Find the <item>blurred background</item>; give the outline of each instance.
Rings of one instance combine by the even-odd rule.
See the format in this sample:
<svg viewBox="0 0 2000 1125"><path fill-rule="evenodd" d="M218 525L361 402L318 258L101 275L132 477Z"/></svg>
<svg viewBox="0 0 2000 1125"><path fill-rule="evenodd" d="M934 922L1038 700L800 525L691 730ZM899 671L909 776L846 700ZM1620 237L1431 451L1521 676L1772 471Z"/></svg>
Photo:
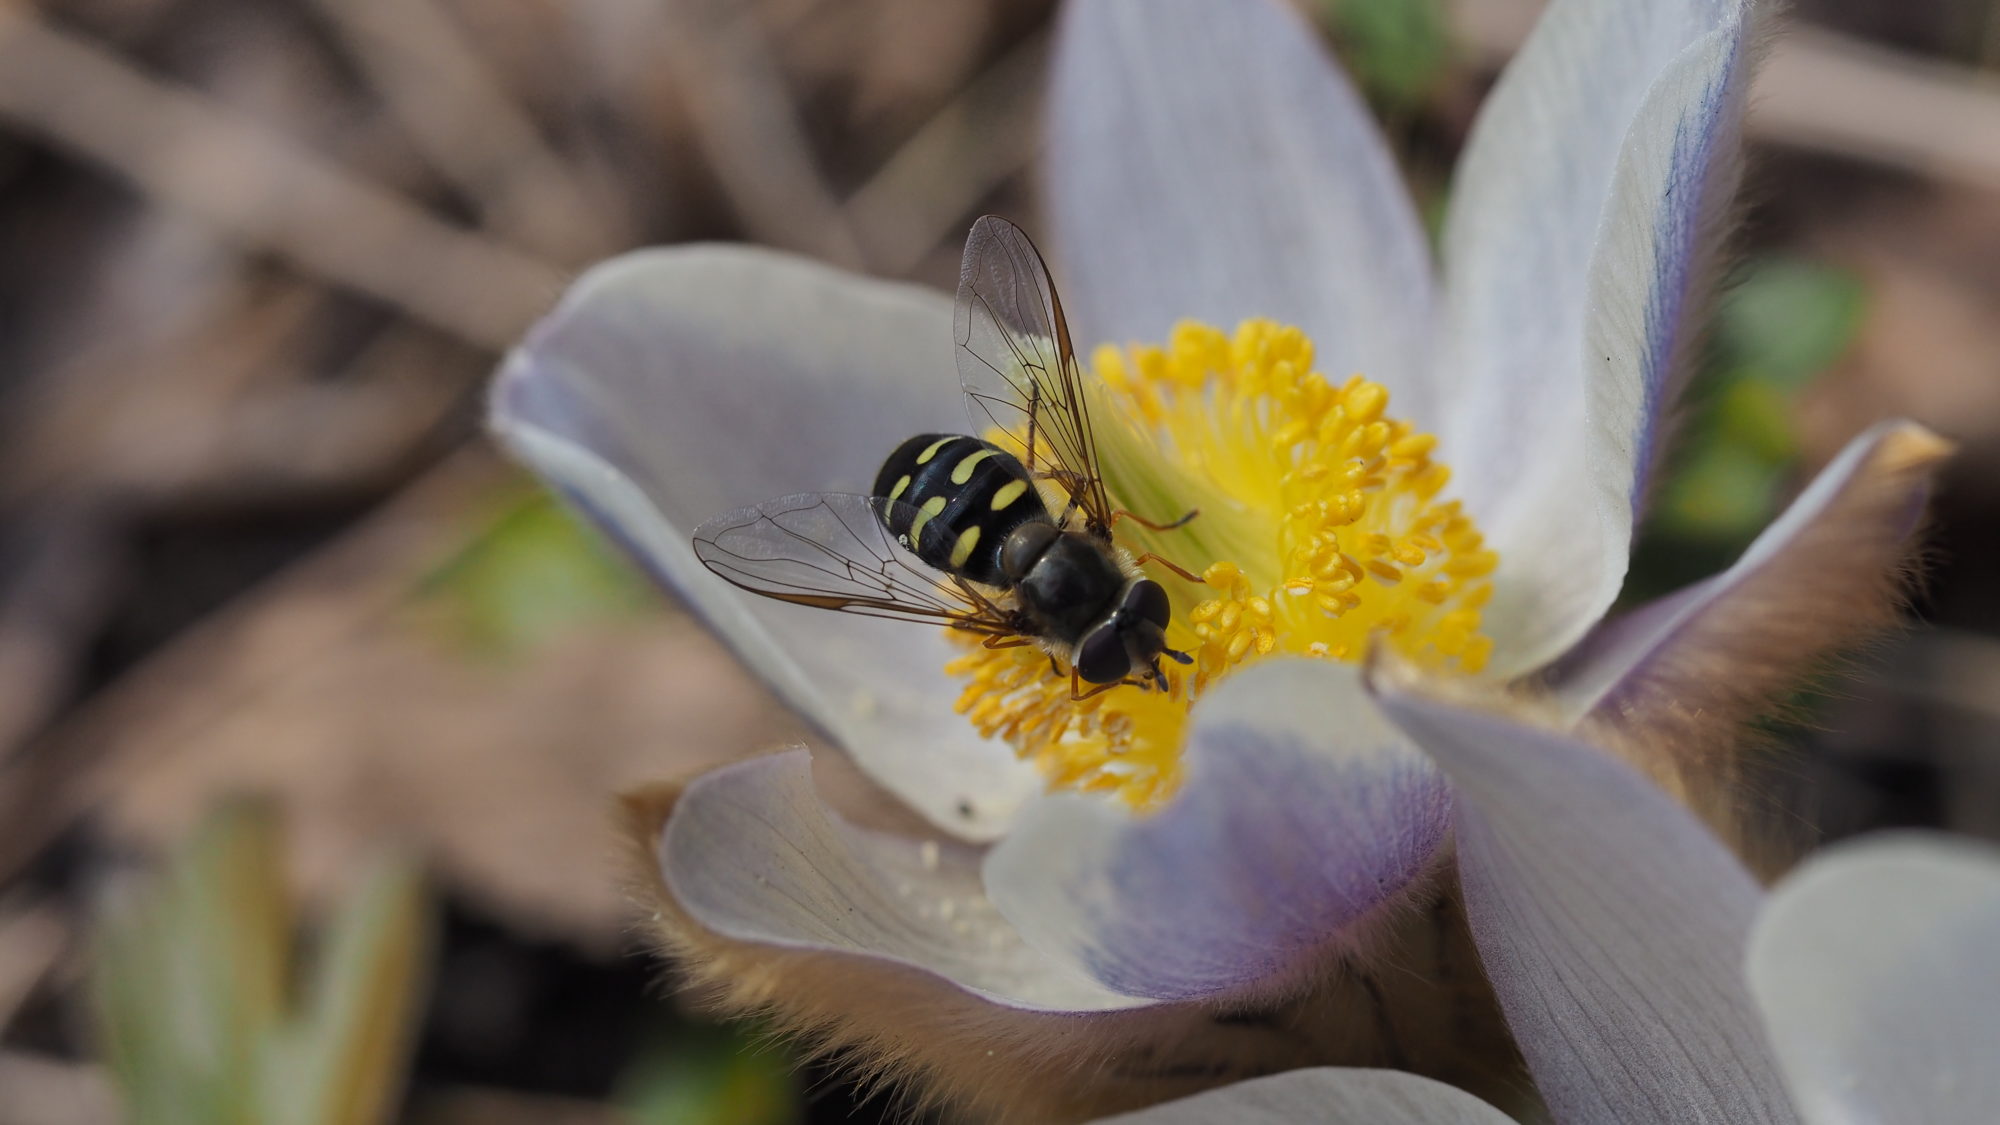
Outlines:
<svg viewBox="0 0 2000 1125"><path fill-rule="evenodd" d="M708 1025L675 999L671 969L637 951L625 929L608 810L618 790L777 746L792 725L727 656L496 454L479 430L482 384L497 359L581 267L630 246L698 239L753 240L883 275L949 284L969 220L990 211L1033 222L1037 116L1053 3L1027 0L15 0L0 7L0 454L0 1124L118 1121L120 1088L189 1122L271 1120L254 1089L273 1068L298 1079L294 1121L744 1123L882 1121L897 1107L743 1029ZM1647 533L1629 596L1655 594L1724 565L1842 442L1881 416L1910 415L1962 443L1936 499L1934 549L1911 625L1802 703L1773 783L1800 824L1829 837L1907 823L2000 834L2000 0L1799 0L1757 90L1746 231L1676 463ZM1362 84L1432 215L1480 98L1535 16L1534 0L1309 0L1305 6Z"/></svg>

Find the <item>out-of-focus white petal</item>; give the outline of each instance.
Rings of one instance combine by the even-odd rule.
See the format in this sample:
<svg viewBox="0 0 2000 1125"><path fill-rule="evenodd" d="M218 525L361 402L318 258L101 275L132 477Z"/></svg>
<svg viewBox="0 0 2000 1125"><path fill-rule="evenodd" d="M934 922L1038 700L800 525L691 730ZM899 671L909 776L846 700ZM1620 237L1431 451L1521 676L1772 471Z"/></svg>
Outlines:
<svg viewBox="0 0 2000 1125"><path fill-rule="evenodd" d="M659 838L659 863L674 900L698 923L721 936L762 944L842 953L902 963L934 974L995 1002L1030 1009L1100 1012L1144 1004L1096 985L1075 965L1028 948L981 891L978 850L960 844L921 843L861 829L844 821L822 803L812 781L808 752L796 750L718 769L695 780L681 797Z"/></svg>
<svg viewBox="0 0 2000 1125"><path fill-rule="evenodd" d="M1686 352L1704 262L1733 193L1746 61L1741 0L1557 0L1496 88L1468 144L1444 238L1448 332L1437 380L1452 408L1442 434L1461 494L1503 562L1485 624L1497 643L1492 668L1501 674L1526 672L1557 656L1612 604L1624 576L1637 502L1656 424Z"/></svg>
<svg viewBox="0 0 2000 1125"><path fill-rule="evenodd" d="M1336 1068L1310 1068L1254 1079L1133 1113L1102 1119L1099 1125L1509 1125L1511 1118L1471 1095L1437 1081L1398 1071Z"/></svg>
<svg viewBox="0 0 2000 1125"><path fill-rule="evenodd" d="M1298 325L1314 339L1323 368L1335 382L1358 370L1391 388L1400 414L1425 421L1434 405L1422 387L1432 315L1432 278L1426 241L1398 172L1370 115L1302 17L1278 0L1073 0L1061 15L1050 98L1046 199L1078 345L1164 340L1176 320L1195 317L1228 329L1243 317L1267 317Z"/></svg>
<svg viewBox="0 0 2000 1125"><path fill-rule="evenodd" d="M1588 746L1496 716L1391 692L1382 697L1383 708L1440 764L1455 786L1459 866L1468 915L1484 964L1536 1081L1557 1119L1564 1122L1786 1122L1794 1120L1743 981L1740 958L1761 893L1747 871L1691 815L1629 768Z"/></svg>
<svg viewBox="0 0 2000 1125"><path fill-rule="evenodd" d="M1119 992L1162 999L1191 999L1281 987L1332 947L1355 944L1363 927L1428 870L1445 835L1450 801L1437 771L1379 716L1350 664L1276 659L1237 673L1198 704L1188 740L1186 780L1180 793L1158 813L1138 818L1098 798L1061 794L1026 806L1011 835L993 847L984 866L988 894L1030 943L1058 960L1082 963L1097 980Z"/></svg>
<svg viewBox="0 0 2000 1125"><path fill-rule="evenodd" d="M1978 1125L1994 1120L2000 1101L2000 923L2000 851L1984 843L1914 833L1847 844L1810 859L1775 888L1751 935L1747 963L1748 979L1801 1112L1814 1125L1925 1123L1929 1125Z"/></svg>
<svg viewBox="0 0 2000 1125"><path fill-rule="evenodd" d="M1808 646L1800 632L1823 633L1827 623L1773 620L1771 610L1789 606L1790 594L1819 589L1821 603L1861 610L1862 593L1841 580L1857 561L1868 568L1861 580L1878 584L1891 575L1920 514L1931 483L1925 468L1949 448L1926 430L1907 422L1883 422L1854 439L1727 570L1601 626L1564 662L1553 695L1572 718L1603 709L1616 711L1648 704L1639 696L1649 691L1672 690L1676 681L1756 662L1711 632L1758 629L1765 633L1763 650L1781 658L1798 658ZM1663 676L1662 664L1684 657L1695 661L1713 648L1714 668L1688 668L1677 676ZM1859 495L1888 489L1886 496ZM1791 589L1771 589L1772 581Z"/></svg>
<svg viewBox="0 0 2000 1125"><path fill-rule="evenodd" d="M861 279L804 260L743 247L699 246L630 254L590 271L506 361L492 394L492 427L507 445L649 567L785 699L883 784L942 827L973 839L996 836L1039 779L1003 747L980 739L951 706L957 690L941 670L950 653L938 630L799 607L743 593L700 566L688 535L699 522L732 508L806 490L867 492L882 458L909 436L927 430L963 431L965 422L954 368L950 301L934 291Z"/></svg>

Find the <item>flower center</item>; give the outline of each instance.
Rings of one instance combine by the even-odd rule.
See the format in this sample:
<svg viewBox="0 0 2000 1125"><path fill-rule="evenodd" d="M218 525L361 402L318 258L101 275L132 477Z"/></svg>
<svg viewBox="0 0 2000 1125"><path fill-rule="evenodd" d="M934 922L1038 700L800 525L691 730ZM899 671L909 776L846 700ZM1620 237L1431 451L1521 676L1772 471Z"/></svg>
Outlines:
<svg viewBox="0 0 2000 1125"><path fill-rule="evenodd" d="M1433 673L1478 672L1492 650L1478 626L1497 558L1456 501L1439 500L1450 470L1431 458L1437 439L1385 414L1389 392L1358 375L1337 386L1313 368L1313 344L1296 328L1250 319L1230 334L1200 323L1179 323L1166 347L1099 348L1090 405L1104 479L1115 504L1160 523L1199 508L1199 517L1176 531L1151 531L1130 520L1117 524L1118 545L1136 555L1152 551L1203 577L1199 586L1163 570L1151 574L1169 591L1174 611L1167 644L1195 657L1190 667L1163 661L1167 691L1125 685L1074 701L1070 677L1035 648L987 649L964 633L953 634L968 650L946 666L966 684L957 705L985 737L998 737L1041 768L1053 788L1113 794L1137 810L1156 807L1178 788L1188 710L1206 689L1238 668L1275 654L1359 662L1376 644Z"/></svg>

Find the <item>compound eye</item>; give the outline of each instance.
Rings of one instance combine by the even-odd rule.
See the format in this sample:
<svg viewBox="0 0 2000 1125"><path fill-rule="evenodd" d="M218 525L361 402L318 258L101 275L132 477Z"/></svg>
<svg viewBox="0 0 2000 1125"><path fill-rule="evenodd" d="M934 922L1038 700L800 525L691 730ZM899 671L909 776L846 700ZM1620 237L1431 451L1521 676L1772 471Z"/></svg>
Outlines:
<svg viewBox="0 0 2000 1125"><path fill-rule="evenodd" d="M1170 615L1170 602L1163 589L1158 583L1148 579L1143 579L1134 583L1125 596L1122 608L1127 613L1149 621L1163 630L1168 626Z"/></svg>
<svg viewBox="0 0 2000 1125"><path fill-rule="evenodd" d="M1093 684L1114 683L1124 678L1129 670L1130 663L1123 637L1115 626L1108 623L1091 631L1079 645L1075 666L1080 678Z"/></svg>

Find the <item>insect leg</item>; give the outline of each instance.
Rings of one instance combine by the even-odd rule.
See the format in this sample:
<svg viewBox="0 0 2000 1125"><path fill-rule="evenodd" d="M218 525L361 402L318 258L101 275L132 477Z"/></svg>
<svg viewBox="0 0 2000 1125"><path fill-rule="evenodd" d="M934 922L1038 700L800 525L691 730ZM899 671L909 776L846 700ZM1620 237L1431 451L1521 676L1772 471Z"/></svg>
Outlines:
<svg viewBox="0 0 2000 1125"><path fill-rule="evenodd" d="M1137 558L1134 564L1142 566L1148 562L1157 562L1189 582L1203 584L1204 580L1200 577L1167 559L1154 553L1147 553Z"/></svg>
<svg viewBox="0 0 2000 1125"><path fill-rule="evenodd" d="M979 611L980 622L969 627L975 631L998 632L991 627L997 625L1006 629L1009 634L1025 635L1025 631L1009 612L979 591L976 587L954 574L951 579L960 595Z"/></svg>
<svg viewBox="0 0 2000 1125"><path fill-rule="evenodd" d="M1112 519L1114 523L1120 519L1129 519L1151 530L1162 531L1179 529L1200 514L1198 509L1190 510L1172 522L1164 524L1154 522L1125 509L1118 509L1113 512Z"/></svg>
<svg viewBox="0 0 2000 1125"><path fill-rule="evenodd" d="M1073 702L1080 702L1116 687L1132 681L1121 680L1095 686L1088 693L1081 690L1080 678L1077 672L1073 667L1071 674L1072 684L1072 694L1071 698Z"/></svg>
<svg viewBox="0 0 2000 1125"><path fill-rule="evenodd" d="M1028 437L1026 446L1027 454L1025 465L1032 475L1036 466L1035 450L1037 435L1039 408L1039 400L1041 396L1041 385L1039 380L1031 378L1030 381L1033 387L1030 398Z"/></svg>
<svg viewBox="0 0 2000 1125"><path fill-rule="evenodd" d="M1057 523L1061 526L1067 526L1069 520L1082 502L1082 498L1087 491L1087 482L1077 474L1062 470L1053 470L1035 474L1035 478L1052 480L1060 485L1068 495L1069 500L1062 517Z"/></svg>
<svg viewBox="0 0 2000 1125"><path fill-rule="evenodd" d="M1003 637L997 634L988 637L981 646L988 649L1002 649L1026 646L1033 643L1032 638L1020 637Z"/></svg>

